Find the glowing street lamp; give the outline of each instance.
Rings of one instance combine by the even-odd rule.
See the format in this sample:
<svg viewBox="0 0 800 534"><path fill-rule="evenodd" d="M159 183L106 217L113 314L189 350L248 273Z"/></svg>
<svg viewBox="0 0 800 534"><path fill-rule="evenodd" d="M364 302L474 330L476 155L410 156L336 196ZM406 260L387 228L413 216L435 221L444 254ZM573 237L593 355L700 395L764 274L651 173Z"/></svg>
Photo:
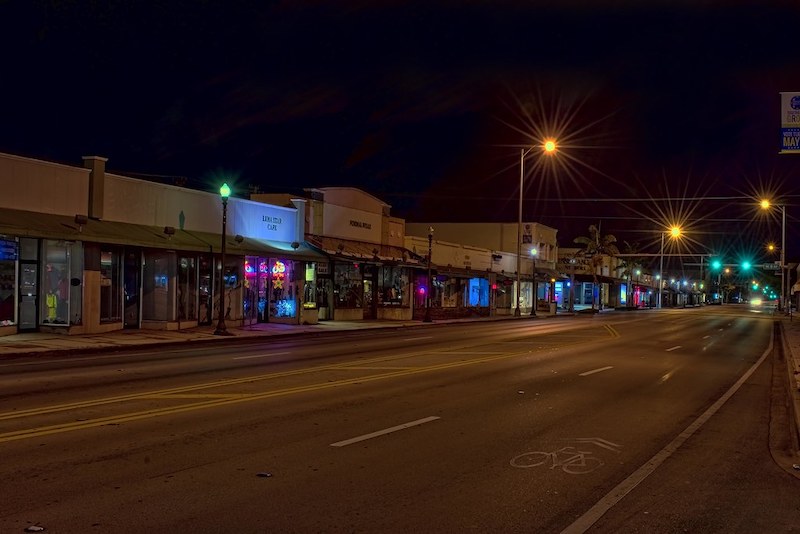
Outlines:
<svg viewBox="0 0 800 534"><path fill-rule="evenodd" d="M517 246L517 279L515 316L521 316L520 304L521 278L521 256L522 234L523 186L524 188L524 164L525 158L533 149L540 148L544 154L553 155L556 153L557 149L556 141L552 139L548 139L541 145L535 145L528 148L527 150L523 148L520 151L520 171L519 188L518 211Z"/></svg>
<svg viewBox="0 0 800 534"><path fill-rule="evenodd" d="M659 271L663 273L664 242L664 238L667 231L661 231L660 264ZM673 225L668 231L672 239L678 239L681 235L681 231L680 227ZM663 288L660 282L659 284L659 289L657 306L658 310L662 308L662 298Z"/></svg>
<svg viewBox="0 0 800 534"><path fill-rule="evenodd" d="M227 331L224 317L225 299L225 277L224 279L226 256L226 232L227 206L228 198L231 194L231 190L227 183L223 183L219 191L222 203L222 225L221 248L221 266L219 274L219 286L220 292L219 299L218 322L213 335L233 335Z"/></svg>

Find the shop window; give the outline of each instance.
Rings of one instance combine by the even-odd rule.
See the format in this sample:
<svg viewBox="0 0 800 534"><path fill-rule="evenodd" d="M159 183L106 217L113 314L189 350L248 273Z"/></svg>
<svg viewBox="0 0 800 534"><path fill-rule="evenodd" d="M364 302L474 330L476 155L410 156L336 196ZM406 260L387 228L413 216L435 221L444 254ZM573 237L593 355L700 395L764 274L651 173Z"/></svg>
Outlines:
<svg viewBox="0 0 800 534"><path fill-rule="evenodd" d="M316 262L307 262L305 265L304 292L303 299L303 307L307 309L313 309L317 308L317 282L316 278L317 266Z"/></svg>
<svg viewBox="0 0 800 534"><path fill-rule="evenodd" d="M15 240L0 237L0 326L7 326L15 324L15 307L16 279L15 270L18 253L17 244Z"/></svg>
<svg viewBox="0 0 800 534"><path fill-rule="evenodd" d="M43 240L42 245L42 252L44 267L41 274L41 285L43 292L40 303L40 320L42 324L51 325L58 325L79 324L81 319L81 305L82 259L80 244L70 242L50 240ZM75 277L71 276L74 269Z"/></svg>
<svg viewBox="0 0 800 534"><path fill-rule="evenodd" d="M259 320L263 318L263 305L259 306L258 292L259 282L259 267L260 263L258 257L249 256L245 258L244 263L243 290L243 311L245 320L251 322L255 320ZM261 313L259 316L259 309ZM262 272L262 276L265 276Z"/></svg>
<svg viewBox="0 0 800 534"><path fill-rule="evenodd" d="M270 285L270 316L277 318L289 318L297 316L295 292L294 262L289 260L275 259L270 259L269 265L270 273L269 283Z"/></svg>
<svg viewBox="0 0 800 534"><path fill-rule="evenodd" d="M174 304L173 289L175 282L176 254L172 251L149 251L145 253L143 272L143 282L142 319L153 321L170 321L173 317L172 311Z"/></svg>
<svg viewBox="0 0 800 534"><path fill-rule="evenodd" d="M177 305L177 316L178 320L182 320L193 321L198 319L197 306L199 294L198 289L198 261L196 257L190 256L179 256L178 261Z"/></svg>
<svg viewBox="0 0 800 534"><path fill-rule="evenodd" d="M489 285L488 280L480 278L472 278L467 281L467 287L468 289L465 295L466 303L464 304L468 307L489 307Z"/></svg>
<svg viewBox="0 0 800 534"><path fill-rule="evenodd" d="M100 322L116 322L121 321L121 299L122 295L121 280L121 270L120 253L118 249L114 248L107 249L103 248L100 253Z"/></svg>
<svg viewBox="0 0 800 534"><path fill-rule="evenodd" d="M384 306L408 306L409 296L409 278L408 269L400 266L384 266L379 269L378 292L380 304Z"/></svg>
<svg viewBox="0 0 800 534"><path fill-rule="evenodd" d="M243 318L243 312L240 289L242 281L241 280L240 271L243 261L241 257L228 255L225 259L225 268L223 276L224 290L224 317L226 320ZM215 273L212 283L215 290L214 315L214 320L218 319L219 307L219 271L222 267L219 257L214 259Z"/></svg>
<svg viewBox="0 0 800 534"><path fill-rule="evenodd" d="M506 283L506 280L498 280L495 287L495 308L500 309L512 309L513 299L513 283Z"/></svg>
<svg viewBox="0 0 800 534"><path fill-rule="evenodd" d="M348 264L336 264L334 268L334 290L335 308L361 308L363 301L363 281L361 272L358 265Z"/></svg>
<svg viewBox="0 0 800 534"><path fill-rule="evenodd" d="M439 277L434 278L434 290L431 297L441 295L440 305L444 308L456 308L462 306L464 301L464 280L456 278L446 278L445 281L440 281Z"/></svg>

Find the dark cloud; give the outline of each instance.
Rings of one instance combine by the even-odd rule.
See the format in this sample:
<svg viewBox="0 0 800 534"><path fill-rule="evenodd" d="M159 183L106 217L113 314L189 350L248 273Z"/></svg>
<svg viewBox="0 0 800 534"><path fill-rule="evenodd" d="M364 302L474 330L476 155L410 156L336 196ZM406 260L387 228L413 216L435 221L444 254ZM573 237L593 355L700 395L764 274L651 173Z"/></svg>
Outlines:
<svg viewBox="0 0 800 534"><path fill-rule="evenodd" d="M766 175L772 189L791 199L800 159L778 155L778 91L800 91L800 64L794 43L800 6L797 2L479 1L415 2L325 2L187 1L153 3L30 0L0 4L0 16L9 26L0 43L8 53L0 95L7 105L0 142L3 151L78 163L81 154L98 153L109 157L110 169L189 177L198 183L221 168L239 174L241 184L254 184L268 191L331 185L360 187L392 204L397 215L418 220L515 220L519 148L556 128L564 142L562 166L533 176L526 186L527 212L560 229L566 242L603 216L623 232L638 224L624 204L610 199L701 195L725 197L753 190ZM594 204L569 199L597 198Z"/></svg>

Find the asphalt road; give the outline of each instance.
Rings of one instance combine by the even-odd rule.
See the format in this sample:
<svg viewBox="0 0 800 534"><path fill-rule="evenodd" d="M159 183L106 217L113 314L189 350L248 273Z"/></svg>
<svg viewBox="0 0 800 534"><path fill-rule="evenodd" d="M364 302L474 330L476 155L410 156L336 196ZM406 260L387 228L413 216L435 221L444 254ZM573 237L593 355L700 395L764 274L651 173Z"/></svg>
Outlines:
<svg viewBox="0 0 800 534"><path fill-rule="evenodd" d="M791 444L782 407L785 370L772 348L773 323L768 315L732 306L685 310L616 314L537 321L516 321L344 333L323 337L248 341L225 345L50 358L33 357L0 363L0 532L21 532L30 525L41 525L48 532L605 532L776 532L800 529L800 482L786 462Z"/></svg>

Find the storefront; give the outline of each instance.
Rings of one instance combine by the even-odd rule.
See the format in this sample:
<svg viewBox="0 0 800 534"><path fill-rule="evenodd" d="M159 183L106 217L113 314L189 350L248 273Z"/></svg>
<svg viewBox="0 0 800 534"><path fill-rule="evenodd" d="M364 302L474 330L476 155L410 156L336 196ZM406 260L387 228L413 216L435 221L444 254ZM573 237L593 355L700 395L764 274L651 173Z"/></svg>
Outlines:
<svg viewBox="0 0 800 534"><path fill-rule="evenodd" d="M412 318L411 281L412 266L419 266L419 261L410 257L407 250L399 247L321 236L311 236L309 242L318 250L329 258L329 262L316 264L315 294L320 320L408 320Z"/></svg>
<svg viewBox="0 0 800 534"><path fill-rule="evenodd" d="M248 256L244 260L243 301L243 312L246 323L279 322L293 324L298 322L300 305L306 310L316 309L316 262L297 261L287 258L276 258ZM303 287L303 296L299 295L300 287Z"/></svg>
<svg viewBox="0 0 800 534"><path fill-rule="evenodd" d="M490 284L489 275L480 276L454 271L444 272L440 270L432 274L430 282L426 270L417 270L414 274L415 278L414 319L420 320L424 317L426 309L426 297L430 291L430 311L432 319L457 318L475 316L490 316ZM530 295L531 284L527 284Z"/></svg>
<svg viewBox="0 0 800 534"><path fill-rule="evenodd" d="M6 327L11 327L16 325L16 302L18 246L17 241L9 236L4 236L0 235L0 332Z"/></svg>

